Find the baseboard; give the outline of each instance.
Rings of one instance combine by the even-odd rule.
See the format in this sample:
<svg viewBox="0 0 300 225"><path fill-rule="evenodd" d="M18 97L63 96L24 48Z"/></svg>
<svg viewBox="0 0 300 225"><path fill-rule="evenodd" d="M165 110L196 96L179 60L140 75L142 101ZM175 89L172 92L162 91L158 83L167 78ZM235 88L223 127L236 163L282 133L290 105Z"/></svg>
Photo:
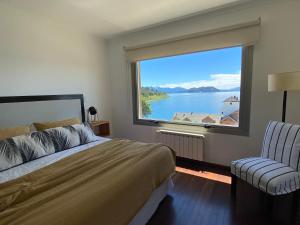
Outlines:
<svg viewBox="0 0 300 225"><path fill-rule="evenodd" d="M198 171L203 170L211 172L213 172L229 176L231 174L230 171L230 167L228 166L221 165L207 162L203 161L199 161L191 159L180 157L176 157L176 165L187 169L196 170Z"/></svg>

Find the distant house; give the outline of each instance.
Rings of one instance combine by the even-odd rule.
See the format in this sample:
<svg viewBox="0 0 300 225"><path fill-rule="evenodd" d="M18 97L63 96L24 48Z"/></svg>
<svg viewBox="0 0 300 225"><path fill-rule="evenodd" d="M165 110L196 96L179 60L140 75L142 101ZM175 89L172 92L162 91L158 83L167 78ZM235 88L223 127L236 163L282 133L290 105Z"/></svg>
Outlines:
<svg viewBox="0 0 300 225"><path fill-rule="evenodd" d="M205 123L210 124L219 123L222 117L222 115L214 114L200 113L196 113L190 112L192 113L175 113L173 116L173 121L181 121L197 123Z"/></svg>
<svg viewBox="0 0 300 225"><path fill-rule="evenodd" d="M239 122L239 110L237 110L225 116L222 114L215 114L195 113L175 113L173 117L173 121L182 122L202 123L207 124L221 124L225 125L238 126Z"/></svg>
<svg viewBox="0 0 300 225"><path fill-rule="evenodd" d="M192 121L187 117L186 117L182 120L190 122Z"/></svg>
<svg viewBox="0 0 300 225"><path fill-rule="evenodd" d="M228 102L226 103L240 102L239 98L236 96L232 96L224 100L224 104L225 103Z"/></svg>
<svg viewBox="0 0 300 225"><path fill-rule="evenodd" d="M229 125L237 126L239 123L239 110L237 110L233 112L232 113L221 118L220 124Z"/></svg>
<svg viewBox="0 0 300 225"><path fill-rule="evenodd" d="M212 118L210 117L212 116L206 116L203 120L202 118L202 122L205 123L216 123L216 121Z"/></svg>

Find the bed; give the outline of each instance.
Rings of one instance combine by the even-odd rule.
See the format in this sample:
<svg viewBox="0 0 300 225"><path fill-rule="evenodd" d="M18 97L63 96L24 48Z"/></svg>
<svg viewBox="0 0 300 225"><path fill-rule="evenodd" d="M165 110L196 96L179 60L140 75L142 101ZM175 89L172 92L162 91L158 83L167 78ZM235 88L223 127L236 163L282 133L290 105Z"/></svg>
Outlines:
<svg viewBox="0 0 300 225"><path fill-rule="evenodd" d="M0 172L0 224L8 224L37 225L41 224L58 225L92 224L115 225L122 224L139 225L146 224L162 200L168 193L169 189L172 185L171 177L174 172L175 164L174 152L167 147L160 144L149 144L127 140L98 137L92 142L39 158ZM79 102L80 109L77 113L83 114L83 99L80 95ZM40 101L56 101L57 98L44 96ZM14 98L14 103L18 103L18 98ZM65 99L59 95L60 101ZM29 102L30 98L22 98ZM0 102L5 100L0 98Z"/></svg>

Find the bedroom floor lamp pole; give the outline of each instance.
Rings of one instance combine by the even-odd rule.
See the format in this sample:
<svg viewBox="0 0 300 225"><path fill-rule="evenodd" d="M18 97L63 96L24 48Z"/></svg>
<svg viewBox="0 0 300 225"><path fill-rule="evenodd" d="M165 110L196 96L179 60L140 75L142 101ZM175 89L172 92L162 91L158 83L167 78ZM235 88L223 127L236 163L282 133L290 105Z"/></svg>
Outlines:
<svg viewBox="0 0 300 225"><path fill-rule="evenodd" d="M270 92L279 91L283 91L283 99L282 118L282 122L286 122L286 111L287 95L287 91L293 91L300 90L300 71L296 71L298 72L289 72L274 74L269 74L268 77L268 91Z"/></svg>

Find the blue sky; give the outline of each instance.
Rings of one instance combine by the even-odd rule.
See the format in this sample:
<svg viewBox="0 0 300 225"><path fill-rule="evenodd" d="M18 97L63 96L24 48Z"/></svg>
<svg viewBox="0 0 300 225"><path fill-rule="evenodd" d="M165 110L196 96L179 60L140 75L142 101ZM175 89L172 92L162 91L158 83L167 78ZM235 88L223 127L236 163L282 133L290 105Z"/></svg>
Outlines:
<svg viewBox="0 0 300 225"><path fill-rule="evenodd" d="M220 89L228 89L240 86L241 57L242 51L242 47L229 48L195 53L148 60L140 61L141 75L141 82L142 86L165 87L181 87L188 88L206 86L213 86Z"/></svg>

